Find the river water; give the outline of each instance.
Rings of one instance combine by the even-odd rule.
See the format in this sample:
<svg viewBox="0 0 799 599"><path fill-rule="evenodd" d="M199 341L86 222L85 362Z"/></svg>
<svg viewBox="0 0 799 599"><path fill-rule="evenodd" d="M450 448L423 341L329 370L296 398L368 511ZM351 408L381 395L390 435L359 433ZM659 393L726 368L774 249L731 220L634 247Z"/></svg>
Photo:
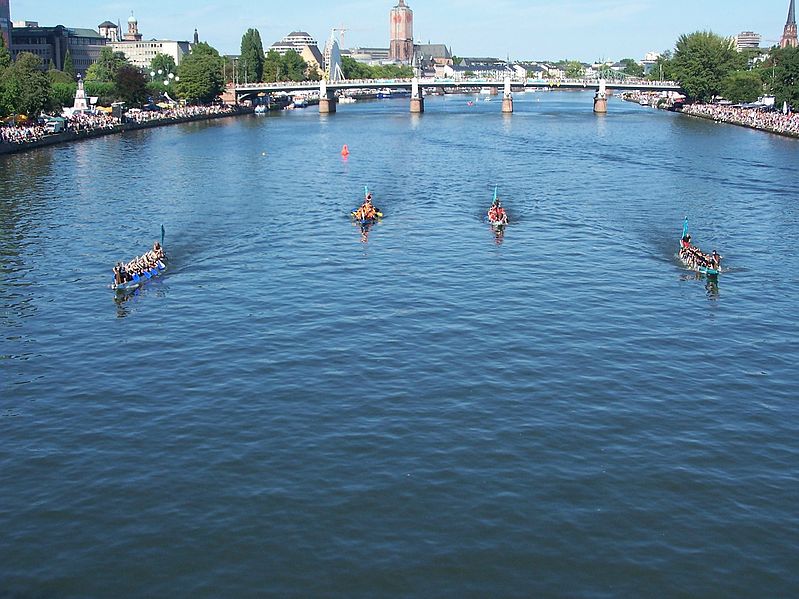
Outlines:
<svg viewBox="0 0 799 599"><path fill-rule="evenodd" d="M498 100L468 106L465 97L428 98L426 115L409 116L407 99L340 106L338 114L323 118L314 109L136 132L0 158L0 597L280 597L791 596L799 586L799 449L797 279L799 141L611 101L607 116L594 116L590 93L519 94L512 118L502 117ZM164 224L170 265L166 276L123 302L108 289L111 265L145 251ZM726 256L717 285L682 269L674 254L685 214L697 244ZM349 220L367 184L386 218L364 233ZM499 239L482 219L496 184L512 222Z"/></svg>

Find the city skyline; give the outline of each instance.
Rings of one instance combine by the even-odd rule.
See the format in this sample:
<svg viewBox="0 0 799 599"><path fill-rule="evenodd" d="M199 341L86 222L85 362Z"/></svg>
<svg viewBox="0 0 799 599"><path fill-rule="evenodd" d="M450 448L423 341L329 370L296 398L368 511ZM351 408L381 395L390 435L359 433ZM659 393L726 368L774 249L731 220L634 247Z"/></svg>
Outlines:
<svg viewBox="0 0 799 599"><path fill-rule="evenodd" d="M455 54L466 56L483 55L515 59L575 59L590 61L599 59L642 58L646 52L671 49L680 34L700 30L711 30L719 34L732 36L742 31L756 31L763 36L763 47L778 44L782 31L789 0L771 0L754 12L748 2L711 0L700 4L676 0L665 5L650 0L572 0L564 4L531 0L497 0L488 11L485 3L472 0L408 1L415 14L415 41L447 44ZM224 53L237 53L242 35L250 26L259 29L266 48L293 30L307 30L323 44L333 27L346 27L345 47L389 47L388 13L397 1L347 0L338 5L307 0L299 17L296 7L271 7L260 17L252 0L230 0L226 3L176 0L167 7L153 0L131 0L103 3L93 1L72 5L52 0L11 0L11 20L32 20L41 24L96 28L103 20L125 21L133 10L145 39L190 39L196 26L203 41L207 41Z"/></svg>

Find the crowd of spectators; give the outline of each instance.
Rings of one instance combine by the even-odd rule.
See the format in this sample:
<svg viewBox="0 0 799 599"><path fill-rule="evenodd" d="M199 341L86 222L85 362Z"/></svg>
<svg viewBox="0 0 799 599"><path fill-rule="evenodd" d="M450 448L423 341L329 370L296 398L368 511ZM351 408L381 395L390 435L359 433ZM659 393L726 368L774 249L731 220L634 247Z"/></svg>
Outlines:
<svg viewBox="0 0 799 599"><path fill-rule="evenodd" d="M140 123L162 121L173 121L189 117L210 116L225 114L232 114L238 111L238 107L225 105L214 105L210 106L193 106L179 107L160 110L130 110L123 115L123 121L116 117L103 112L91 113L75 113L64 120L64 130L68 132L75 132L94 131L112 129L124 122ZM52 134L44 123L44 118L37 121L30 121L23 123L9 123L0 125L0 143L26 144L40 140Z"/></svg>
<svg viewBox="0 0 799 599"><path fill-rule="evenodd" d="M0 143L9 143L20 144L34 142L44 138L47 134L46 128L38 124L21 126L7 125L0 126Z"/></svg>
<svg viewBox="0 0 799 599"><path fill-rule="evenodd" d="M755 108L744 108L726 105L708 104L691 104L683 107L682 112L686 114L712 119L718 122L729 123L767 131L784 135L799 136L799 113L792 113L784 114L778 111L771 111Z"/></svg>
<svg viewBox="0 0 799 599"><path fill-rule="evenodd" d="M224 114L233 114L238 110L235 106L221 105L213 105L211 106L188 106L165 109L157 111L136 109L127 111L124 116L127 122L143 123L162 120L176 120L190 117L205 116L210 116Z"/></svg>
<svg viewBox="0 0 799 599"><path fill-rule="evenodd" d="M97 113L75 113L67 119L66 126L67 130L78 132L83 131L91 131L101 129L111 129L120 124L120 120L110 114L99 112Z"/></svg>

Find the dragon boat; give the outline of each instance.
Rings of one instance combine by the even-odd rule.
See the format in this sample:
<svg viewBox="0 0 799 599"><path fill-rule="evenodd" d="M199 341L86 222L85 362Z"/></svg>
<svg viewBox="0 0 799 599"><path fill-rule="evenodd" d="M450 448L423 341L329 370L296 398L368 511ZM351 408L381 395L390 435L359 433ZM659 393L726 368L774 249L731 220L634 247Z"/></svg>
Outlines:
<svg viewBox="0 0 799 599"><path fill-rule="evenodd" d="M684 240L688 235L688 218L686 217L684 222L682 235L679 241L678 253L678 257L685 267L701 274L711 277L717 277L720 273L720 269L715 267L701 264L694 259L692 252L697 252L703 255L700 248L689 244Z"/></svg>
<svg viewBox="0 0 799 599"><path fill-rule="evenodd" d="M383 213L375 206L375 216L367 219L363 218L358 215L360 208L357 208L350 213L353 221L363 227L375 224L383 217ZM364 186L364 196L366 197L370 195L369 193L368 186Z"/></svg>
<svg viewBox="0 0 799 599"><path fill-rule="evenodd" d="M492 206L489 210L486 218L489 224L496 229L503 229L508 223L508 216L506 211L502 208L502 216L499 218L492 217L492 213L494 206L498 204L498 186L495 186L492 202Z"/></svg>
<svg viewBox="0 0 799 599"><path fill-rule="evenodd" d="M133 274L130 280L118 284L114 279L110 287L118 294L125 295L123 294L131 293L144 285L149 281L162 275L167 268L168 259L164 253L164 257L156 262L155 266L149 269ZM161 227L161 248L163 248L165 232L163 225Z"/></svg>

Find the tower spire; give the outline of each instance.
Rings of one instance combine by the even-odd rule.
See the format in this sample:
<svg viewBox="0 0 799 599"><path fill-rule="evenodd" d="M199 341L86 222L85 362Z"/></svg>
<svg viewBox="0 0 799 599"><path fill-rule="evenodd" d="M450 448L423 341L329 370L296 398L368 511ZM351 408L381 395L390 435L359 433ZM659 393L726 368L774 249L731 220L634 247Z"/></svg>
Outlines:
<svg viewBox="0 0 799 599"><path fill-rule="evenodd" d="M783 35L780 42L780 48L793 47L795 48L799 46L799 40L797 37L797 26L795 16L795 0L790 0L788 15Z"/></svg>

